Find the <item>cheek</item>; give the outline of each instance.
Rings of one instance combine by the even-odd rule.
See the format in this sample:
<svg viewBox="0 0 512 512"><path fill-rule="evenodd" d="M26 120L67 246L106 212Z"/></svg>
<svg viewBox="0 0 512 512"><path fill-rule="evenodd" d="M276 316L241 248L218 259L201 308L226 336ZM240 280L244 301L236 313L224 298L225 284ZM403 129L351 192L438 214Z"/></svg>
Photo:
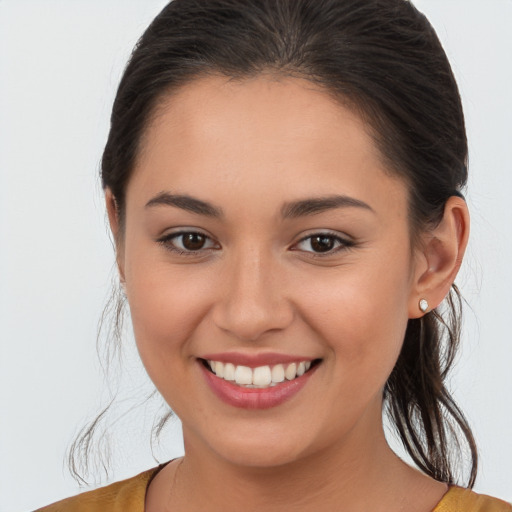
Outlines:
<svg viewBox="0 0 512 512"><path fill-rule="evenodd" d="M301 313L305 321L328 346L333 355L337 365L343 366L346 380L358 386L365 381L374 383L380 381L384 383L395 364L401 349L408 320L408 302L410 290L410 283L403 271L411 263L405 255L390 262L383 258L378 265L374 260L367 265L358 267L357 271L349 266L340 268L336 273L331 273L323 279L316 280L314 288L310 288L302 294L305 299L301 308Z"/></svg>
<svg viewBox="0 0 512 512"><path fill-rule="evenodd" d="M193 317L201 317L203 308L206 304L204 289L196 286L195 279L188 279L184 282L183 278L177 273L172 274L165 272L157 273L145 272L137 279L133 280L127 287L127 291L134 325L140 332L143 337L145 332L159 333L166 337L173 335L180 339L179 333L185 334Z"/></svg>
<svg viewBox="0 0 512 512"><path fill-rule="evenodd" d="M210 306L209 289L212 285L208 270L200 270L196 267L185 265L177 269L164 261L144 261L143 257L139 258L134 254L132 260L127 260L126 289L136 342L142 360L151 378L160 389L165 380L172 379L188 368L182 364L183 360L193 362L191 351L194 346L193 342L197 327L202 321Z"/></svg>

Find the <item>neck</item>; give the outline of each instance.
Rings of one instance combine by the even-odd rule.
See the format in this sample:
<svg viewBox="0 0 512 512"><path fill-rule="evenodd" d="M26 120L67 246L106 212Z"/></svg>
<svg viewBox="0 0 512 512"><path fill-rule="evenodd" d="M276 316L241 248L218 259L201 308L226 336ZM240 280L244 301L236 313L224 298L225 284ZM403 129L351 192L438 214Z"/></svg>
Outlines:
<svg viewBox="0 0 512 512"><path fill-rule="evenodd" d="M363 461L360 452L356 454L345 452L343 457L333 451L332 446L328 449L286 464L272 467L241 467L222 460L211 459L207 462L203 459L204 451L197 458L190 454L185 457L180 470L184 487L189 486L188 496L200 496L206 499L201 504L210 510L229 512L247 509L247 504L251 503L251 509L269 512L288 510L300 511L321 510L334 510L336 504L354 502L378 489L379 468L381 464L389 468L389 462L384 463L384 459L396 461L395 457L386 445L378 447L378 453L366 453Z"/></svg>
<svg viewBox="0 0 512 512"><path fill-rule="evenodd" d="M270 512L292 509L296 512L315 510L331 511L339 510L342 502L344 511L356 512L370 510L374 512L390 510L431 510L447 488L441 484L431 485L433 481L404 464L388 446L380 423L380 429L371 431L364 428L356 429L336 446L332 446L283 465L268 467L247 467L233 464L198 442L191 436L185 434L186 457L167 467L167 475L162 474L160 481L160 497L166 496L165 500L159 501L158 510L203 510L229 512L243 510L263 510ZM421 508L421 494L425 494L424 504L428 503L427 508ZM147 503L146 511L153 509Z"/></svg>

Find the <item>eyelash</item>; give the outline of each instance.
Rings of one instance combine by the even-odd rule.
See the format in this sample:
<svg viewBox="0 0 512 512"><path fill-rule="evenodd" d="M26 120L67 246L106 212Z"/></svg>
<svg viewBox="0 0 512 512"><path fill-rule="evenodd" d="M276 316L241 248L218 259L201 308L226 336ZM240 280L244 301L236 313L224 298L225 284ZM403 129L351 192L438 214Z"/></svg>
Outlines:
<svg viewBox="0 0 512 512"><path fill-rule="evenodd" d="M207 240L213 241L212 238L201 232L192 230L190 231L182 231L174 233L168 234L156 241L165 247L164 248L179 255L188 256L197 256L201 252L212 250L212 247L206 249L202 248L197 250L184 250L179 248L174 245L172 241L177 238L182 237L186 235L199 235L203 237Z"/></svg>
<svg viewBox="0 0 512 512"><path fill-rule="evenodd" d="M211 247L203 248L196 250L184 250L179 248L174 245L173 240L188 235L199 235L203 237L207 240L213 241L210 237L199 231L180 231L182 232L173 233L166 235L156 241L164 246L167 250L187 257L190 256L196 256L204 251L216 250ZM324 253L311 251L303 251L315 258L321 258L330 256L344 250L352 248L355 244L355 242L343 238L338 235L325 231L311 234L303 238L296 243L294 247L308 240L311 240L316 237L329 238L339 245L334 250L330 250Z"/></svg>
<svg viewBox="0 0 512 512"><path fill-rule="evenodd" d="M352 241L344 238L336 234L324 231L311 234L303 238L297 243L293 246L297 246L303 242L310 240L310 245L312 240L316 237L326 238L331 239L334 243L339 245L337 247L324 253L320 252L308 251L303 251L311 254L311 257L319 258L331 256L345 250L352 248L356 244Z"/></svg>

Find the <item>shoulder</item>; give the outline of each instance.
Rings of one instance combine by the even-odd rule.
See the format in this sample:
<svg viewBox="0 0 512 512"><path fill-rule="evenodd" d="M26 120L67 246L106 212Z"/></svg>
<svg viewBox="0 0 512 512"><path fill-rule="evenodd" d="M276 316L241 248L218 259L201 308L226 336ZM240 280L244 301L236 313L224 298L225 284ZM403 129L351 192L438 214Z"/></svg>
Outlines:
<svg viewBox="0 0 512 512"><path fill-rule="evenodd" d="M37 512L143 512L146 490L149 483L163 465L146 471L128 479L120 481L92 491L85 492L76 496L68 498L37 510Z"/></svg>
<svg viewBox="0 0 512 512"><path fill-rule="evenodd" d="M433 512L512 512L512 505L502 500L485 495L479 494L469 489L453 486L449 490L440 502L436 507Z"/></svg>

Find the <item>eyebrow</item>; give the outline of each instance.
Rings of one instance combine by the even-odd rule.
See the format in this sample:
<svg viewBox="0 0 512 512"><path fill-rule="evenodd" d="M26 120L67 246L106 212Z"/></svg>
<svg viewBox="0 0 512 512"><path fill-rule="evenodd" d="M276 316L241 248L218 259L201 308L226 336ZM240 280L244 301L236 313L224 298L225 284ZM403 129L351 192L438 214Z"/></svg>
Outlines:
<svg viewBox="0 0 512 512"><path fill-rule="evenodd" d="M194 198L188 195L176 194L172 194L168 192L161 192L145 204L146 209L147 208L164 205L169 206L173 206L196 214L215 218L219 218L223 217L222 209L216 207L207 202Z"/></svg>
<svg viewBox="0 0 512 512"><path fill-rule="evenodd" d="M344 195L332 195L324 197L311 198L285 203L281 209L281 215L283 219L289 219L318 214L327 210L350 207L361 208L373 212L375 211L366 203L358 199ZM149 208L163 205L176 207L196 214L214 218L222 218L224 214L221 208L215 206L205 201L187 195L179 194L174 194L167 192L161 192L147 202L145 207Z"/></svg>
<svg viewBox="0 0 512 512"><path fill-rule="evenodd" d="M331 195L326 197L312 198L287 203L282 207L281 212L283 218L287 219L313 215L332 209L352 207L365 209L375 213L373 209L366 203L358 199L344 195Z"/></svg>

